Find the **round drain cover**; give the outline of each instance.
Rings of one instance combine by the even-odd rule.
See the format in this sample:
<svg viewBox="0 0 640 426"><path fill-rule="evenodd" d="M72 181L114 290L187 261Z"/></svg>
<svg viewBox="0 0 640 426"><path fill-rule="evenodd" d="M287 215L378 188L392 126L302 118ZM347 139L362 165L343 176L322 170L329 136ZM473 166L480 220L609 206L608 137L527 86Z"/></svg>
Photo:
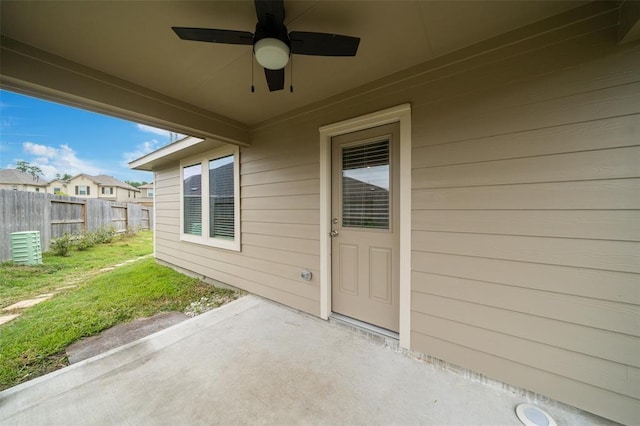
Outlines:
<svg viewBox="0 0 640 426"><path fill-rule="evenodd" d="M533 405L529 404L521 404L516 407L516 412L517 416L524 425L529 426L557 426L556 422L551 417L548 413L541 409Z"/></svg>

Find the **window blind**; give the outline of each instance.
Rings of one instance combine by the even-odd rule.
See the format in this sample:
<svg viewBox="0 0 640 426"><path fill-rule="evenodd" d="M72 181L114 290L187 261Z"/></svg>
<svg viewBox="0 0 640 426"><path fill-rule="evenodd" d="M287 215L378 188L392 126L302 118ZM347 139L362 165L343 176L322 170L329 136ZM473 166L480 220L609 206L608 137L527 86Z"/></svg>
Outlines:
<svg viewBox="0 0 640 426"><path fill-rule="evenodd" d="M196 164L183 168L183 203L184 207L183 214L183 231L185 234L198 235L202 235L202 205L201 182L201 164Z"/></svg>
<svg viewBox="0 0 640 426"><path fill-rule="evenodd" d="M363 145L343 148L342 153L342 226L347 227L389 229L389 141L378 141Z"/></svg>
<svg viewBox="0 0 640 426"><path fill-rule="evenodd" d="M235 211L234 200L234 158L233 155L224 157L209 161L209 227L210 237L233 239L235 230L235 219L234 215Z"/></svg>

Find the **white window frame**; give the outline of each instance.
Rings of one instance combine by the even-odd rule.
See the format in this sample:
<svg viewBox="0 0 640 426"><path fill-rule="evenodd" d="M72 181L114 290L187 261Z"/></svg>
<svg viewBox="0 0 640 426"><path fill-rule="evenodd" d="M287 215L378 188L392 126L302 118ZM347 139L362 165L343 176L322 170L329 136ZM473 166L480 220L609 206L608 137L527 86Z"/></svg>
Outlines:
<svg viewBox="0 0 640 426"><path fill-rule="evenodd" d="M205 245L218 248L236 251L241 251L240 206L240 151L238 146L226 146L213 150L201 154L182 159L180 165L180 240L187 242ZM234 236L233 240L210 237L209 223L209 161L214 160L233 155L234 173ZM202 224L202 235L184 234L184 168L200 163L201 169Z"/></svg>

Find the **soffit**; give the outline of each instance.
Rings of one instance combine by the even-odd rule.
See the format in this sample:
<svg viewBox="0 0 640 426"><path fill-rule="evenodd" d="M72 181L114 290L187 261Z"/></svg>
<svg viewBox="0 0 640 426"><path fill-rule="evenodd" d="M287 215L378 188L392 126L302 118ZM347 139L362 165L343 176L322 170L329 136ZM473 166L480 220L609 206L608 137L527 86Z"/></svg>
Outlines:
<svg viewBox="0 0 640 426"><path fill-rule="evenodd" d="M573 8L585 3L566 1L469 2L373 1L285 1L286 21L289 30L329 32L362 37L356 58L330 58L293 55L294 94L288 91L291 69L287 69L285 90L271 93L267 91L262 69L254 63L256 93L250 93L252 65L251 47L182 41L171 31L170 26L190 26L253 31L256 19L253 2L118 1L71 2L67 1L2 1L0 5L2 34L16 40L182 101L251 126L287 112L338 94L436 57Z"/></svg>

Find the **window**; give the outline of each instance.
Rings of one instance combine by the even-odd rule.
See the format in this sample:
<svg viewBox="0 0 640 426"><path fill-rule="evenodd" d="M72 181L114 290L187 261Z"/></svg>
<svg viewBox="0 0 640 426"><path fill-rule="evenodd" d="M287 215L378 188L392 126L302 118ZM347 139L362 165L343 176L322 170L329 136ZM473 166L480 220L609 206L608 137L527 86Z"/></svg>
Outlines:
<svg viewBox="0 0 640 426"><path fill-rule="evenodd" d="M60 187L54 187L53 192L55 194L60 194L62 192Z"/></svg>
<svg viewBox="0 0 640 426"><path fill-rule="evenodd" d="M36 187L35 190L35 192L40 192L40 188Z"/></svg>
<svg viewBox="0 0 640 426"><path fill-rule="evenodd" d="M153 197L154 195L154 191L151 189L147 189L147 197Z"/></svg>
<svg viewBox="0 0 640 426"><path fill-rule="evenodd" d="M351 147L343 148L342 153L342 203L343 227L366 228L389 229L389 190L390 186L389 151L389 141L385 140Z"/></svg>
<svg viewBox="0 0 640 426"><path fill-rule="evenodd" d="M75 195L90 195L90 187L88 186L80 185L76 185L75 188Z"/></svg>
<svg viewBox="0 0 640 426"><path fill-rule="evenodd" d="M201 173L202 165L198 163L183 168L183 216L184 220L183 225L183 233L186 234L202 236L202 206L201 183Z"/></svg>
<svg viewBox="0 0 640 426"><path fill-rule="evenodd" d="M226 147L182 162L181 167L181 212L182 216L181 225L181 236L182 240L240 251L239 188L239 169L238 160L239 150L235 147ZM148 190L152 197L154 190Z"/></svg>
<svg viewBox="0 0 640 426"><path fill-rule="evenodd" d="M101 190L103 195L112 195L114 192L114 188L112 187L102 187Z"/></svg>
<svg viewBox="0 0 640 426"><path fill-rule="evenodd" d="M209 236L215 238L234 239L234 184L233 155L228 156L209 161Z"/></svg>

